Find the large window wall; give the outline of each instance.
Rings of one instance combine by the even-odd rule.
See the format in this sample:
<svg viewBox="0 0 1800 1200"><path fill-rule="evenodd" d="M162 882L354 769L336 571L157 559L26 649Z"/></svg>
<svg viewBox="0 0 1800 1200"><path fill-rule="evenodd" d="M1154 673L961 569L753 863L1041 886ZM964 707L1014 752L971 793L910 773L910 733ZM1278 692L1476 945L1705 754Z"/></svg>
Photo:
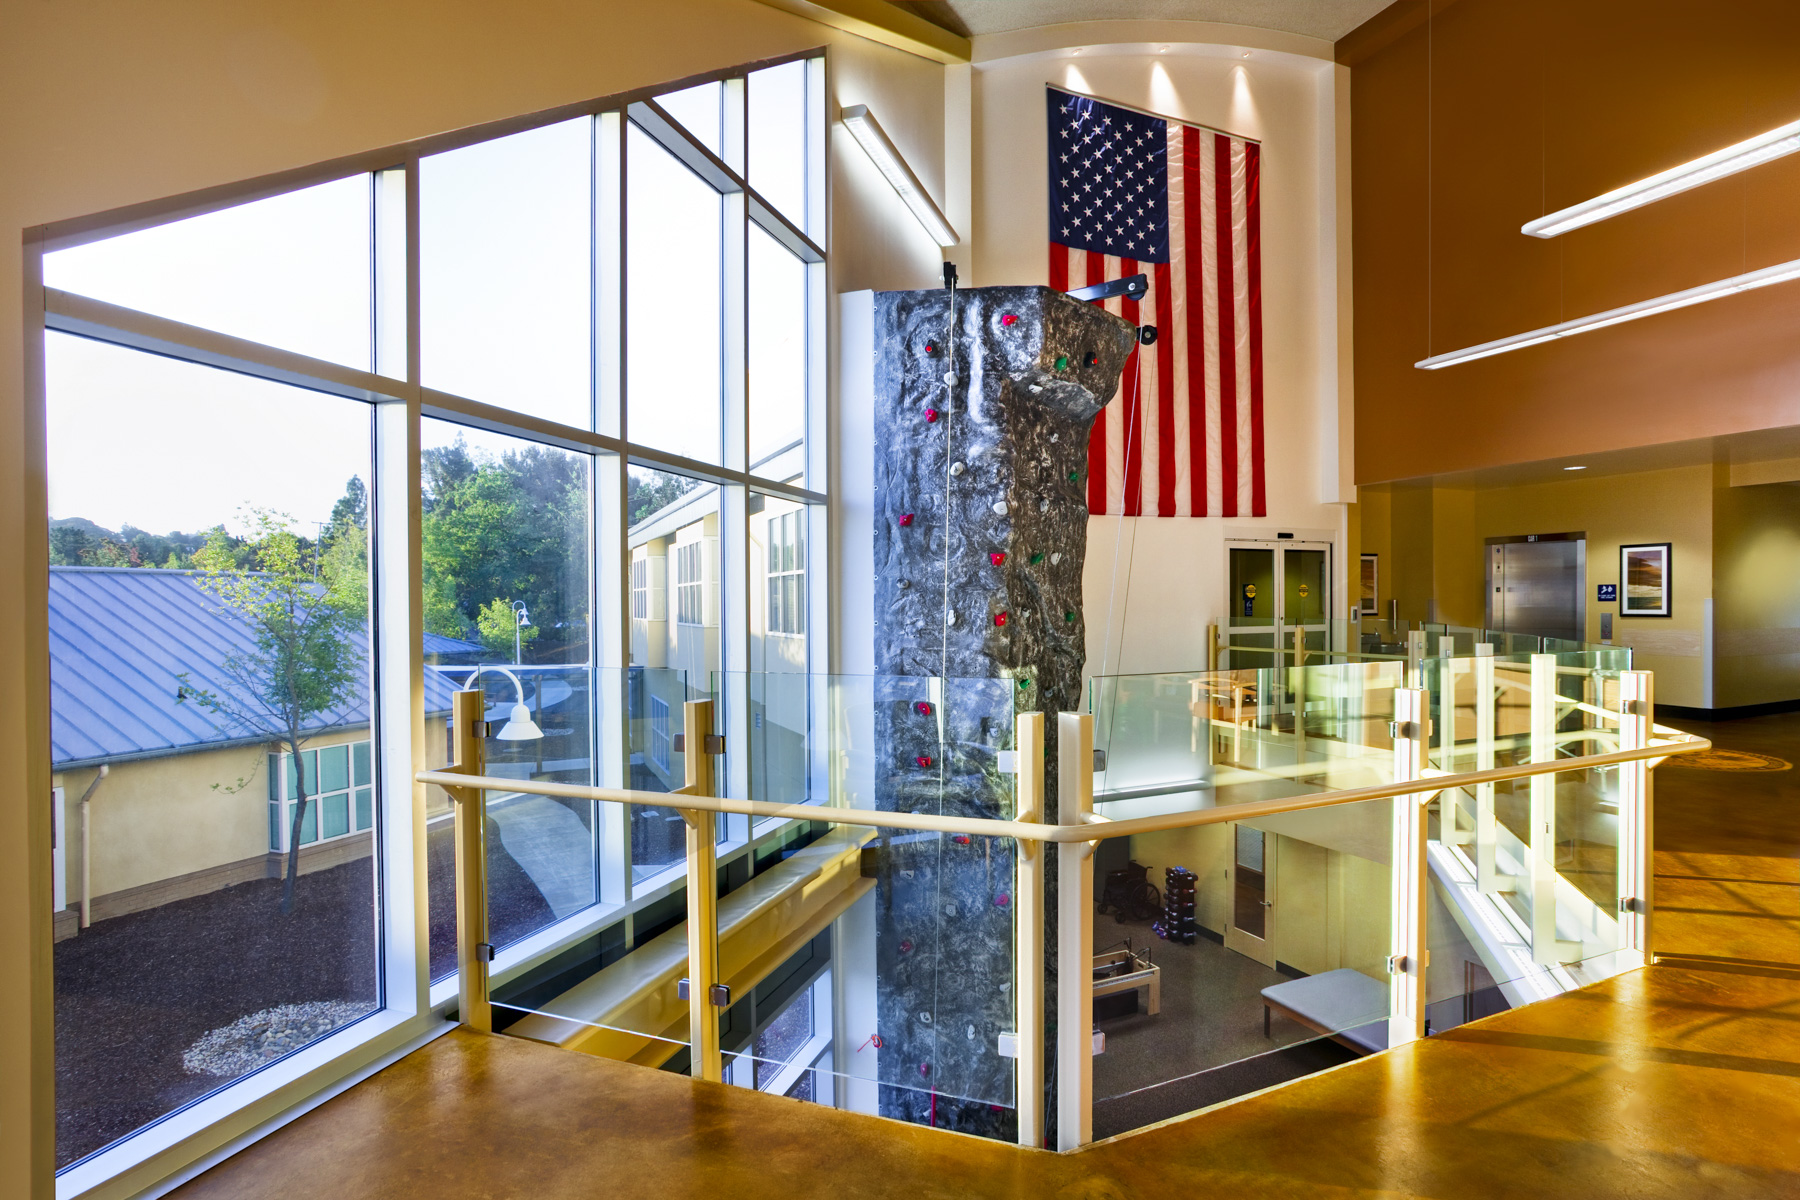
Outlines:
<svg viewBox="0 0 1800 1200"><path fill-rule="evenodd" d="M61 827L90 846L78 862L63 855L56 945L59 1192L76 1196L292 1101L432 1030L455 991L449 798L411 783L414 770L446 761L450 694L473 686L487 695L489 774L665 790L682 782L681 704L714 696L727 739L722 778L761 797L806 801L810 673L823 671L824 615L810 610L824 549L824 59L807 56L407 147L149 220L52 239L43 257L50 462L53 760ZM589 941L636 944L684 887L681 821L671 811L490 793L490 910L497 986ZM791 831L723 817L717 827L724 864Z"/></svg>

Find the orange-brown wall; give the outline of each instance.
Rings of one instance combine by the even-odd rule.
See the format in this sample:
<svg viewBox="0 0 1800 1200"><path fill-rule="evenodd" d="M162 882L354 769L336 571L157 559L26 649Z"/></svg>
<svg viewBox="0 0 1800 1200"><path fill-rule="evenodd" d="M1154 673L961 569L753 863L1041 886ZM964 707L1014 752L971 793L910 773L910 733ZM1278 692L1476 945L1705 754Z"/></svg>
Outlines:
<svg viewBox="0 0 1800 1200"><path fill-rule="evenodd" d="M1780 0L1456 0L1387 45L1351 63L1357 482L1364 483L1800 423L1800 281L1429 373L1413 368L1418 359L1800 257L1800 156L1793 156L1549 241L1521 235L1522 223L1800 117L1800 2Z"/></svg>

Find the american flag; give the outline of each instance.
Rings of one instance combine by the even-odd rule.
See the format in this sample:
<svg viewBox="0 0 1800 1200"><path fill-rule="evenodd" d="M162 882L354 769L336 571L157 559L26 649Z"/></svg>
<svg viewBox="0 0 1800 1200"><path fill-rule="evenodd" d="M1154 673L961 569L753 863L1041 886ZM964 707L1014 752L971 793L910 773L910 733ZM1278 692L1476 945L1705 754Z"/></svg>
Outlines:
<svg viewBox="0 0 1800 1200"><path fill-rule="evenodd" d="M1089 504L1091 514L1175 516L1265 516L1260 243L1259 144L1050 88L1047 101L1049 148L1050 287L1065 291L1144 272L1151 287L1141 300L1109 299L1103 306L1133 323L1156 325L1160 335L1154 346L1139 346L1125 366L1120 388L1094 425L1089 454Z"/></svg>

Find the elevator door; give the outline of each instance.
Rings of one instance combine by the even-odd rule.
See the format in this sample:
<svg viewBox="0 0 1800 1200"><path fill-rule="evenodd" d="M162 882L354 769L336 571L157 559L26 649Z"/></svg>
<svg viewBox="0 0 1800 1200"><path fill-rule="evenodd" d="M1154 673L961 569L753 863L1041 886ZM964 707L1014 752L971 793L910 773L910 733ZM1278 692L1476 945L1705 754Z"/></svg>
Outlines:
<svg viewBox="0 0 1800 1200"><path fill-rule="evenodd" d="M1584 571L1584 540L1503 541L1488 546L1488 626L1497 630L1577 641L1583 641L1582 578Z"/></svg>

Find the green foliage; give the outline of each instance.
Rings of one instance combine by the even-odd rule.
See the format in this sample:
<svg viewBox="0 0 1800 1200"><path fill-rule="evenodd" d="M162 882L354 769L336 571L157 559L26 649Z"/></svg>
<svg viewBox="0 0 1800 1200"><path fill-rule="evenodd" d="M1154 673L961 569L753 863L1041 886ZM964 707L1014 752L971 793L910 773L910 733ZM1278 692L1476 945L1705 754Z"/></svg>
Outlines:
<svg viewBox="0 0 1800 1200"><path fill-rule="evenodd" d="M79 517L52 522L49 532L50 561L52 565L67 566L184 569L190 566L190 555L204 543L206 535L174 532L167 535L155 535L126 524L117 533Z"/></svg>
<svg viewBox="0 0 1800 1200"><path fill-rule="evenodd" d="M454 445L427 450L422 458L423 503L421 545L426 628L432 633L480 641L511 656L513 631L511 612L483 621L483 613L502 597L525 602L546 649L585 651L585 631L587 604L586 530L589 501L586 469L582 458L544 447L524 447L499 456L477 455L459 439Z"/></svg>
<svg viewBox="0 0 1800 1200"><path fill-rule="evenodd" d="M529 646L540 634L536 624L519 627L511 601L497 598L490 603L482 606L477 617L477 626L483 645L491 651L503 653L510 659L514 649L516 632L519 646Z"/></svg>
<svg viewBox="0 0 1800 1200"><path fill-rule="evenodd" d="M360 620L365 618L369 610L369 570L367 525L368 509L366 490L361 478L353 476L347 482L345 494L335 503L330 521L324 529L319 550L318 575L332 602L347 614Z"/></svg>
<svg viewBox="0 0 1800 1200"><path fill-rule="evenodd" d="M253 536L240 542L216 527L192 557L202 588L243 619L250 635L250 645L227 652L220 667L236 686L220 692L197 687L181 676L181 698L214 713L247 734L269 736L297 757L308 740L307 727L352 699L363 670L361 656L353 652L350 639L361 620L332 589L314 581L315 558L311 546L292 531L290 517L255 508L250 513ZM299 847L298 831L306 809L308 780L302 779L295 809L282 911L292 913Z"/></svg>
<svg viewBox="0 0 1800 1200"><path fill-rule="evenodd" d="M627 481L627 526L636 526L699 485L697 481L683 477L654 471L641 471L628 474Z"/></svg>

